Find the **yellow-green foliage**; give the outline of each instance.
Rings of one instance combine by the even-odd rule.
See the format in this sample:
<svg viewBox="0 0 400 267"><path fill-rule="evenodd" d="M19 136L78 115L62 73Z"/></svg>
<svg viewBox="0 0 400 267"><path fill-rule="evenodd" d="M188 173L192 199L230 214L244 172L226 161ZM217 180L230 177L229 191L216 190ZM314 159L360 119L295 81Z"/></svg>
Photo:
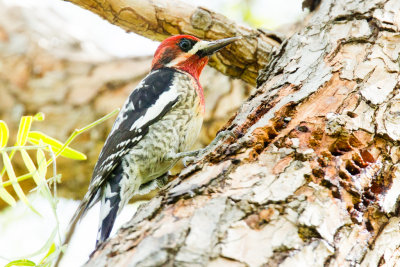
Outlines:
<svg viewBox="0 0 400 267"><path fill-rule="evenodd" d="M21 119L15 145L7 148L9 136L9 131L7 125L4 121L0 120L0 155L4 166L0 173L0 198L11 206L16 205L16 200L5 188L11 186L19 199L25 203L33 212L41 216L39 212L32 206L22 189L19 182L32 178L36 185L34 189L46 199L51 205L54 217L57 223L56 227L42 248L30 256L34 256L46 253L42 260L37 264L29 260L25 259L13 261L7 264L6 267L17 266L50 266L51 262L62 248L55 245L56 242L61 245L61 235L59 231L56 209L57 205L56 184L59 180L59 176L56 171L56 158L60 156L76 160L86 160L86 155L69 147L69 145L75 137L106 120L118 112L118 108L111 113L83 128L75 130L70 136L65 143L55 139L39 131L31 131L30 129L33 122L44 120L44 113L39 113L34 116L23 116ZM18 151L21 155L28 173L17 177L13 166L12 160L14 156ZM26 150L36 150L36 158L33 160ZM52 177L46 178L49 166L52 167ZM53 183L53 192L50 190L49 183ZM4 174L7 173L8 180L4 181ZM45 150L48 154L48 160L46 157Z"/></svg>

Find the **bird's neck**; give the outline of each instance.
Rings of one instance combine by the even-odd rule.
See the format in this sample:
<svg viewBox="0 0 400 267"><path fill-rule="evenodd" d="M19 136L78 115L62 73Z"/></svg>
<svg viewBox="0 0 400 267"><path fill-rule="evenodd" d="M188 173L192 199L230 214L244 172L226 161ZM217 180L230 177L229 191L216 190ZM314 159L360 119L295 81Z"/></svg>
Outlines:
<svg viewBox="0 0 400 267"><path fill-rule="evenodd" d="M208 57L203 57L201 58L200 59L198 55L193 55L185 60L178 63L173 67L186 72L193 76L198 82L199 78L199 77L202 71L207 64L208 62Z"/></svg>
<svg viewBox="0 0 400 267"><path fill-rule="evenodd" d="M194 77L194 79L193 79L196 84L195 85L196 92L198 97L199 97L200 103L200 108L202 113L204 114L205 112L205 106L204 91L200 83L198 78Z"/></svg>
<svg viewBox="0 0 400 267"><path fill-rule="evenodd" d="M198 77L187 71L186 70L178 69L178 71L184 73L190 77L191 79L192 85L196 92L197 98L198 96L200 107L199 105L200 110L199 111L204 114L205 110L205 106L204 91L201 85Z"/></svg>
<svg viewBox="0 0 400 267"><path fill-rule="evenodd" d="M197 55L194 55L185 61L175 66L173 66L177 69L185 72L192 76L195 83L194 85L196 89L197 94L199 98L202 112L204 113L205 111L205 107L204 94L203 89L199 81L199 77L203 69L208 62L208 57L204 57L199 59Z"/></svg>

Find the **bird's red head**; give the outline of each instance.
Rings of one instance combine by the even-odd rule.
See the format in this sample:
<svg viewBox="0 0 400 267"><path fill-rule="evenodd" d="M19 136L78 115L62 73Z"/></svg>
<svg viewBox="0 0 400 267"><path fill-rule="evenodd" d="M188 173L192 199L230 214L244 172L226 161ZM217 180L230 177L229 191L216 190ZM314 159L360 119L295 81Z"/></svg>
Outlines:
<svg viewBox="0 0 400 267"><path fill-rule="evenodd" d="M228 38L211 42L203 41L193 36L187 35L176 35L178 36L173 36L166 39L160 44L155 53L152 63L152 71L164 67L175 68L186 72L190 74L195 78L198 79L203 69L208 62L208 56L212 55L215 52L238 39L238 37Z"/></svg>

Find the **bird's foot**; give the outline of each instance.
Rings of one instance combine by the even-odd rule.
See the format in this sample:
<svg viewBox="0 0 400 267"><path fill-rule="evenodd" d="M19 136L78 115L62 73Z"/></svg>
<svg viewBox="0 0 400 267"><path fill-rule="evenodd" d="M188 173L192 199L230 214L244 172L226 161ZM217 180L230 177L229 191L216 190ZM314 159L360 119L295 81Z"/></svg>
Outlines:
<svg viewBox="0 0 400 267"><path fill-rule="evenodd" d="M168 177L169 173L168 172L163 175L159 177L144 184L140 185L140 186L137 193L135 194L140 195L145 195L149 193L154 190L158 190L164 187L168 182Z"/></svg>
<svg viewBox="0 0 400 267"><path fill-rule="evenodd" d="M228 130L223 131L219 132L215 139L206 147L202 149L192 151L184 152L177 153L168 155L168 157L166 158L173 159L182 159L182 161L185 167L192 163L200 161L203 157L205 155L209 153L214 150L215 146L222 140L229 136L235 137L234 133Z"/></svg>

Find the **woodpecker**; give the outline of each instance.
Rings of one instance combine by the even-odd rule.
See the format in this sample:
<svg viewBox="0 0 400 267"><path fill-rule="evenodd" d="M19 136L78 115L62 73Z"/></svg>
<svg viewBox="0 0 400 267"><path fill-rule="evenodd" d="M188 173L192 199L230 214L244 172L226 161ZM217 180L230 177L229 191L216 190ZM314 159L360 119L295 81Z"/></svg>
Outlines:
<svg viewBox="0 0 400 267"><path fill-rule="evenodd" d="M74 228L77 221L97 202L101 201L100 216L96 247L109 237L117 215L127 203L133 195L137 194L142 186L164 175L183 157L197 155L200 151L189 151L200 132L205 109L203 90L199 81L199 77L203 69L208 62L208 57L220 49L241 38L235 37L208 42L189 35L176 35L168 38L161 43L155 53L152 63L151 71L139 84L126 101L120 111L102 149L94 169L88 191L73 217L70 224ZM217 143L217 137L212 144Z"/></svg>

